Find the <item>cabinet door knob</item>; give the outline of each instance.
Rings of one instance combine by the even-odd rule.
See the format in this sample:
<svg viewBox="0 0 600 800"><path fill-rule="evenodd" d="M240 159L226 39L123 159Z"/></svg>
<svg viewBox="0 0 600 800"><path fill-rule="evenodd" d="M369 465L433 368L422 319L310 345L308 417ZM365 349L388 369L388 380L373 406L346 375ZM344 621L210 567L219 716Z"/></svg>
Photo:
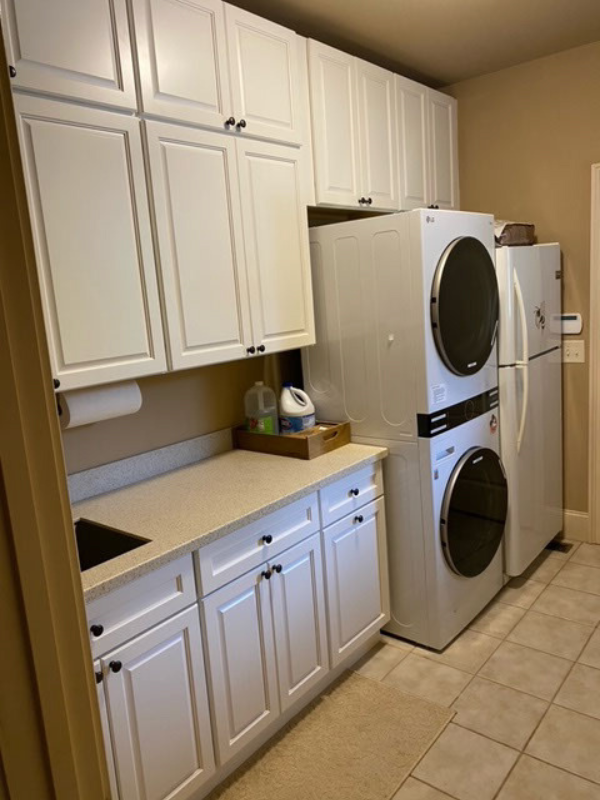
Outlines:
<svg viewBox="0 0 600 800"><path fill-rule="evenodd" d="M256 348L253 346L251 346L247 348L247 353L251 355L252 355L256 352Z"/></svg>
<svg viewBox="0 0 600 800"><path fill-rule="evenodd" d="M236 126L238 129L239 130L241 129L246 128L247 123L246 123L245 119L240 119Z"/></svg>
<svg viewBox="0 0 600 800"><path fill-rule="evenodd" d="M117 660L114 660L109 663L109 668L112 672L116 673L120 671L122 668L122 662Z"/></svg>
<svg viewBox="0 0 600 800"><path fill-rule="evenodd" d="M225 122L225 127L229 128L235 125L236 125L236 121L234 117L230 116Z"/></svg>
<svg viewBox="0 0 600 800"><path fill-rule="evenodd" d="M361 523L365 520L364 519L363 515L358 515L354 517L354 522L357 523Z"/></svg>
<svg viewBox="0 0 600 800"><path fill-rule="evenodd" d="M361 197L360 199L359 197L358 203L362 205L366 203L367 201L365 197Z"/></svg>
<svg viewBox="0 0 600 800"><path fill-rule="evenodd" d="M273 540L273 539L272 535L268 534L261 536L263 544L271 544Z"/></svg>
<svg viewBox="0 0 600 800"><path fill-rule="evenodd" d="M263 344L262 344L257 347L257 351L261 353L264 353L266 349L265 345Z"/></svg>
<svg viewBox="0 0 600 800"><path fill-rule="evenodd" d="M60 386L60 380L55 378L53 380L53 385L54 389L58 389Z"/></svg>
<svg viewBox="0 0 600 800"><path fill-rule="evenodd" d="M272 569L277 573L281 573L282 569L282 565L280 564L276 564L278 565L274 565Z"/></svg>
<svg viewBox="0 0 600 800"><path fill-rule="evenodd" d="M93 624L90 628L90 632L94 637L98 637L102 635L104 631L104 629L103 625L99 624Z"/></svg>
<svg viewBox="0 0 600 800"><path fill-rule="evenodd" d="M357 488L351 488L349 492L350 495L355 497L359 495L359 489Z"/></svg>
<svg viewBox="0 0 600 800"><path fill-rule="evenodd" d="M15 67L11 65L9 67L9 75L11 78L15 78L17 73Z"/></svg>
<svg viewBox="0 0 600 800"><path fill-rule="evenodd" d="M95 679L97 685L103 681L103 672L101 671L95 671Z"/></svg>
<svg viewBox="0 0 600 800"><path fill-rule="evenodd" d="M271 580L270 579L272 575L272 572L269 568L261 573L262 577L267 580Z"/></svg>
<svg viewBox="0 0 600 800"><path fill-rule="evenodd" d="M368 205L372 205L373 200L372 199L370 196L366 201Z"/></svg>

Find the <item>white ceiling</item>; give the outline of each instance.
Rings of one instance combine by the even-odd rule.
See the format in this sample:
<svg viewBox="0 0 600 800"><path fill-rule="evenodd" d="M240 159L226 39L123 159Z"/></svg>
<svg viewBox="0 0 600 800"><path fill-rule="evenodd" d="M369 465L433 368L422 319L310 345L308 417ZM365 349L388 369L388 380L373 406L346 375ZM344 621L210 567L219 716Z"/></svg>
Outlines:
<svg viewBox="0 0 600 800"><path fill-rule="evenodd" d="M444 85L497 70L573 47L600 40L600 0L232 0L235 4L293 28L298 32L352 52L394 70L434 85Z"/></svg>

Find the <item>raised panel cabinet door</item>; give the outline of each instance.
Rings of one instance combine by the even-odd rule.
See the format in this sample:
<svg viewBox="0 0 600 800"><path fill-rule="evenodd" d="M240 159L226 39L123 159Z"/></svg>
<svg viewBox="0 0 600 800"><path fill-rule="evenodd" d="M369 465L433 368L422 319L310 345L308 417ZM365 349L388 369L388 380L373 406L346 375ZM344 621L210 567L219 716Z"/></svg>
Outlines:
<svg viewBox="0 0 600 800"><path fill-rule="evenodd" d="M320 534L315 534L271 561L272 576L270 580L281 708L285 710L315 685L328 670L328 653Z"/></svg>
<svg viewBox="0 0 600 800"><path fill-rule="evenodd" d="M314 344L314 318L308 242L308 227L304 199L302 170L304 163L300 149L271 143L238 140L237 145L246 259L248 274L254 344L260 351L270 353Z"/></svg>
<svg viewBox="0 0 600 800"><path fill-rule="evenodd" d="M126 0L61 0L55 3L48 0L2 0L2 14L5 42L9 63L17 70L11 86L97 103L106 104L128 109L136 109L136 97Z"/></svg>
<svg viewBox="0 0 600 800"><path fill-rule="evenodd" d="M201 601L208 656L218 763L222 765L263 731L280 714L270 601L269 580L261 574L266 570L266 564L221 588Z"/></svg>
<svg viewBox="0 0 600 800"><path fill-rule="evenodd" d="M250 335L250 323L235 145L232 137L212 132L149 121L145 123L148 142L148 149L171 363L174 370L244 358Z"/></svg>
<svg viewBox="0 0 600 800"><path fill-rule="evenodd" d="M15 100L32 225L53 372L64 390L163 372L166 366L139 121L126 115L22 95Z"/></svg>
<svg viewBox="0 0 600 800"><path fill-rule="evenodd" d="M104 683L104 677L101 666L100 661L98 660L94 662L94 669L96 680L97 699L99 708L101 725L109 780L110 796L110 800L119 800L119 796L117 787L112 744L112 739L108 717L106 695Z"/></svg>
<svg viewBox="0 0 600 800"><path fill-rule="evenodd" d="M242 127L237 130L249 135L292 144L302 144L302 128L299 74L296 35L293 31L234 6L224 4L228 39L229 67L234 112L233 116Z"/></svg>
<svg viewBox="0 0 600 800"><path fill-rule="evenodd" d="M396 99L398 158L398 169L400 193L400 206L404 211L429 205L429 150L428 127L428 89L423 85L400 76L394 75Z"/></svg>
<svg viewBox="0 0 600 800"><path fill-rule="evenodd" d="M394 77L392 73L360 59L355 59L356 79L358 101L361 154L360 160L362 169L361 194L367 201L367 208L375 210L396 210L400 207L398 193L397 164L397 133L394 86Z"/></svg>
<svg viewBox="0 0 600 800"><path fill-rule="evenodd" d="M142 107L145 113L223 129L225 121L232 113L229 84L224 14L222 0L132 0L140 78Z"/></svg>
<svg viewBox="0 0 600 800"><path fill-rule="evenodd" d="M385 535L384 500L380 498L327 528L323 531L326 584L330 640L330 655L332 668L341 662L353 651L378 631L389 618L389 594Z"/></svg>
<svg viewBox="0 0 600 800"><path fill-rule="evenodd" d="M101 658L113 743L115 763L121 800L162 800L191 797L215 771L198 605L191 607Z"/></svg>
<svg viewBox="0 0 600 800"><path fill-rule="evenodd" d="M360 156L356 80L353 56L313 40L309 40L308 51L309 83L311 107L313 153L315 173L316 200L317 204L360 207L359 200L361 196Z"/></svg>
<svg viewBox="0 0 600 800"><path fill-rule="evenodd" d="M430 134L431 203L445 209L459 209L459 204L458 146L457 137L457 103L455 99L443 93L428 89L428 115Z"/></svg>

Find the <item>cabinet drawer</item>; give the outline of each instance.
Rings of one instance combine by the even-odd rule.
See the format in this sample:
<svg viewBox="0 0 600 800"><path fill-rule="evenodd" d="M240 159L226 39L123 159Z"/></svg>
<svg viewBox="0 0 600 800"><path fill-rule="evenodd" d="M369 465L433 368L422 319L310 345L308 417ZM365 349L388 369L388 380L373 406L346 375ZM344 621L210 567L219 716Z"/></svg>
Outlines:
<svg viewBox="0 0 600 800"><path fill-rule="evenodd" d="M364 505L379 497L383 494L383 484L381 462L376 462L320 490L320 509L322 526L325 527Z"/></svg>
<svg viewBox="0 0 600 800"><path fill-rule="evenodd" d="M264 517L196 551L195 556L200 595L206 595L238 577L312 534L319 529L319 519L317 497L314 493Z"/></svg>
<svg viewBox="0 0 600 800"><path fill-rule="evenodd" d="M195 602L197 598L191 556L187 555L172 562L89 603L86 608L91 637L92 655L96 658ZM101 626L102 632L96 636L91 630L92 626Z"/></svg>

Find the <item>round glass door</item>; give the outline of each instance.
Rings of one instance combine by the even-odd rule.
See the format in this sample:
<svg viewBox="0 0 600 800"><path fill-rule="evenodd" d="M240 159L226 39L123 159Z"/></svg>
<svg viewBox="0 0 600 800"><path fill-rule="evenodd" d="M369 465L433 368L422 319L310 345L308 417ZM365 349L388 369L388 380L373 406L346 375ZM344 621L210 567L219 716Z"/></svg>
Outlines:
<svg viewBox="0 0 600 800"><path fill-rule="evenodd" d="M467 451L455 466L447 485L442 507L440 525L443 551L450 568L459 575L467 577L477 576L487 568L493 559L501 543L507 515L508 490L506 476L499 457L492 449L475 447Z"/></svg>
<svg viewBox="0 0 600 800"><path fill-rule="evenodd" d="M480 241L472 237L462 237L451 243L442 256L436 270L431 293L431 317L434 336L438 351L446 366L457 375L466 376L476 373L484 366L494 346L498 324L499 298L496 274L493 262L487 249Z"/></svg>

